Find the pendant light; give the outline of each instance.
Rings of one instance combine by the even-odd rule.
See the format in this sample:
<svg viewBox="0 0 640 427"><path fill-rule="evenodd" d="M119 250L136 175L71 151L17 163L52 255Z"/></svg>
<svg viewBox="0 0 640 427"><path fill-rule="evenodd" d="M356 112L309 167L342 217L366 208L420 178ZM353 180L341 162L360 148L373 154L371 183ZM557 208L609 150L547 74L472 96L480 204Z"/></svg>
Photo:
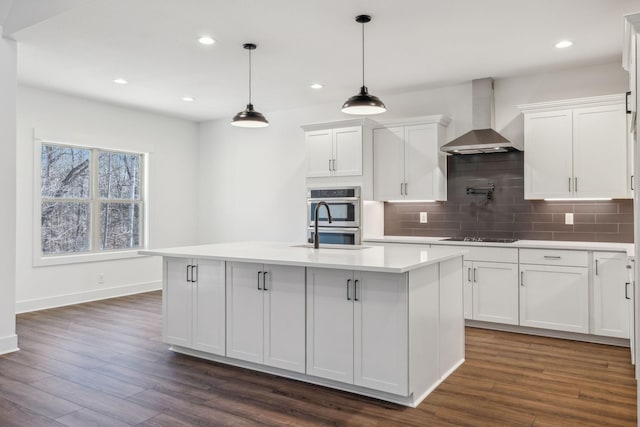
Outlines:
<svg viewBox="0 0 640 427"><path fill-rule="evenodd" d="M249 51L249 102L244 110L235 115L232 120L231 125L238 127L252 128L265 127L269 125L269 123L262 113L254 110L251 100L251 51L256 49L256 44L251 43L247 43L242 46Z"/></svg>
<svg viewBox="0 0 640 427"><path fill-rule="evenodd" d="M364 24L371 21L371 17L368 15L358 15L355 19L357 22L362 24L362 86L358 94L349 98L344 104L341 111L348 114L363 115L370 115L382 113L386 111L386 107L382 101L377 97L369 94L364 82Z"/></svg>

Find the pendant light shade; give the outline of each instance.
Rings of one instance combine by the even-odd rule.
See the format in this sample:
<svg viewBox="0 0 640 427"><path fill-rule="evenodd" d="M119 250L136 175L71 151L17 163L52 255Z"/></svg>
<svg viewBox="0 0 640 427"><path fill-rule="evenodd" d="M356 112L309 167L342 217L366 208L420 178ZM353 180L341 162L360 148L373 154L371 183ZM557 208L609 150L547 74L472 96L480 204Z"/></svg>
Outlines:
<svg viewBox="0 0 640 427"><path fill-rule="evenodd" d="M342 112L349 114L360 115L372 115L382 113L386 111L386 107L382 101L377 97L369 94L364 82L364 24L371 21L371 17L368 15L358 15L355 20L362 25L362 85L358 94L351 97L342 105Z"/></svg>
<svg viewBox="0 0 640 427"><path fill-rule="evenodd" d="M235 115L232 120L231 125L238 127L252 128L265 127L270 124L264 116L264 115L254 109L251 98L251 51L256 49L256 45L251 43L247 43L242 46L249 51L249 102L244 110Z"/></svg>

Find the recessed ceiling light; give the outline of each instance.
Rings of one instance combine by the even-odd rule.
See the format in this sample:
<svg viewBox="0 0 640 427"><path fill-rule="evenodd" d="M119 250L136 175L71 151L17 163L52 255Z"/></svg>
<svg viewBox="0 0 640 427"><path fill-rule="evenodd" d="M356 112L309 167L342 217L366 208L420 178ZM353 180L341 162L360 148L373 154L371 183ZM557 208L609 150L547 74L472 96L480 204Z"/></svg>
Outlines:
<svg viewBox="0 0 640 427"><path fill-rule="evenodd" d="M313 89L319 90L317 89L322 89L323 87L323 85L319 83L314 83L309 86Z"/></svg>
<svg viewBox="0 0 640 427"><path fill-rule="evenodd" d="M567 48L571 46L572 46L573 42L569 40L561 40L555 44L555 47L559 49Z"/></svg>
<svg viewBox="0 0 640 427"><path fill-rule="evenodd" d="M186 102L190 102L194 101L194 98L193 97L185 96L186 97L182 97L181 99Z"/></svg>
<svg viewBox="0 0 640 427"><path fill-rule="evenodd" d="M117 84L124 85L128 84L128 81L126 79L122 78L117 78L112 81Z"/></svg>
<svg viewBox="0 0 640 427"><path fill-rule="evenodd" d="M198 42L204 45L211 45L215 43L215 41L212 37L208 36L200 36L202 37L198 38Z"/></svg>

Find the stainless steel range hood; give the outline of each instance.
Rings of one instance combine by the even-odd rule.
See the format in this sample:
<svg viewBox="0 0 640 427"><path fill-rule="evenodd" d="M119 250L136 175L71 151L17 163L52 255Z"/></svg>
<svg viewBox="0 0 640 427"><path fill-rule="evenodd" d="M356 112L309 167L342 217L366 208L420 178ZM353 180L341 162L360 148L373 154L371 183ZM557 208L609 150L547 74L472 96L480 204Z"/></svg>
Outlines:
<svg viewBox="0 0 640 427"><path fill-rule="evenodd" d="M472 118L473 130L470 131L442 146L441 150L450 154L467 154L494 153L512 151L522 151L522 147L513 143L494 130L494 99L493 78L485 78L483 79L477 79L472 81Z"/></svg>

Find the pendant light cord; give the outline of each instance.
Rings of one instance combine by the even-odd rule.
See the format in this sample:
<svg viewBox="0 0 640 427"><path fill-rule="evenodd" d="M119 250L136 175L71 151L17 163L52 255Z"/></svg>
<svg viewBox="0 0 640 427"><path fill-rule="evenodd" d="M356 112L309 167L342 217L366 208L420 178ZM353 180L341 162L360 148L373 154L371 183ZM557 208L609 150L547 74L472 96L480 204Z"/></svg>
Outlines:
<svg viewBox="0 0 640 427"><path fill-rule="evenodd" d="M251 50L253 49L248 49L249 51L249 104L251 104L251 82L252 78L251 73L252 66L251 59Z"/></svg>
<svg viewBox="0 0 640 427"><path fill-rule="evenodd" d="M364 25L365 23L363 21L362 26L362 85L364 88L365 84L365 74L364 76L365 68L365 44L364 29Z"/></svg>

